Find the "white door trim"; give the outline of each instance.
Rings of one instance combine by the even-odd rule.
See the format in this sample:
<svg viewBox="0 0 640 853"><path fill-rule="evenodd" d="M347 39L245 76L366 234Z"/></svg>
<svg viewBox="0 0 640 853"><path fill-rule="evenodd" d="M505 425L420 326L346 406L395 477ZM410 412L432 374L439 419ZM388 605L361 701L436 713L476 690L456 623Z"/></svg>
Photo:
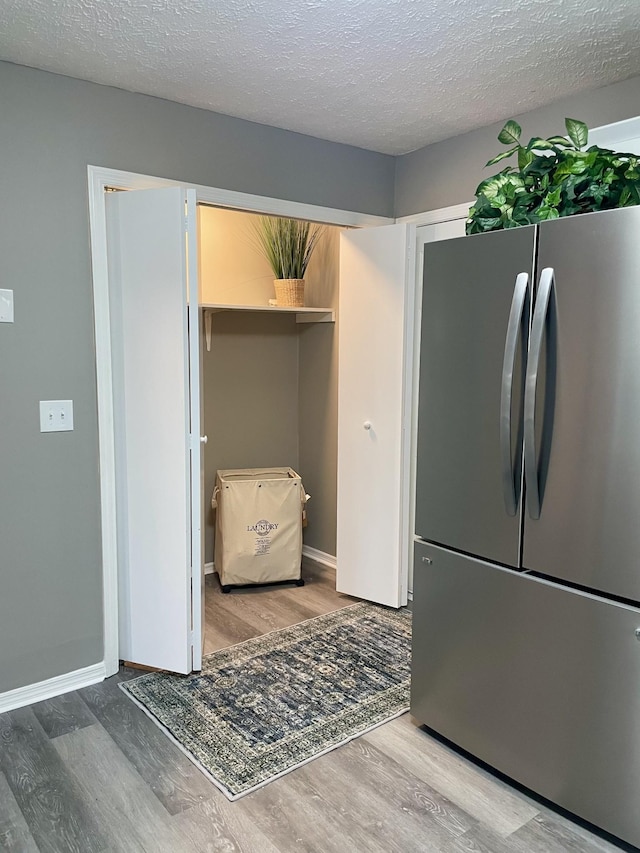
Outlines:
<svg viewBox="0 0 640 853"><path fill-rule="evenodd" d="M393 219L384 217L237 192L124 171L88 165L89 214L93 288L98 418L102 545L104 636L104 675L108 677L118 672L118 591L117 558L116 491L114 439L113 388L106 225L104 195L107 188L136 190L178 186L188 189L196 189L197 202L246 211L308 219L340 226L363 227L393 223Z"/></svg>
<svg viewBox="0 0 640 853"><path fill-rule="evenodd" d="M418 226L439 224L452 220L467 219L469 209L474 202L468 202L429 211L398 217L394 220L398 223L410 223Z"/></svg>
<svg viewBox="0 0 640 853"><path fill-rule="evenodd" d="M589 132L589 143L598 145L602 147L615 148L618 146L623 147L629 141L635 141L640 139L640 116L592 129Z"/></svg>

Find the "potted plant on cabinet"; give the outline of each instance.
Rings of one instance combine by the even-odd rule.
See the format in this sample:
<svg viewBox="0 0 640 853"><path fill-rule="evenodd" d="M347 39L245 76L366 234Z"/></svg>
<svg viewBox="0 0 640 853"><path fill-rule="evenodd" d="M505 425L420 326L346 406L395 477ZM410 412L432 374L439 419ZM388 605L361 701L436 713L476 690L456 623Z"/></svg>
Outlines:
<svg viewBox="0 0 640 853"><path fill-rule="evenodd" d="M304 307L304 277L311 257L322 231L322 226L314 225L307 221L276 217L260 217L256 226L256 233L260 247L274 274L274 282L277 304L281 306Z"/></svg>

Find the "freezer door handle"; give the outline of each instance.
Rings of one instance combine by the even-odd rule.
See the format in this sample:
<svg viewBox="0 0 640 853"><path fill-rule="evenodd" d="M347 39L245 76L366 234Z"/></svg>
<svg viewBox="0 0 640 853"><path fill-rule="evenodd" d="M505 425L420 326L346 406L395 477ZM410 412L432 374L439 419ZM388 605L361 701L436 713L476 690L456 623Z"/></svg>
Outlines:
<svg viewBox="0 0 640 853"><path fill-rule="evenodd" d="M525 385L524 416L524 456L527 508L529 516L533 519L539 519L541 511L535 431L536 411L536 397L539 365L545 326L551 294L554 284L554 269L549 267L542 270L540 277L532 324L531 339Z"/></svg>
<svg viewBox="0 0 640 853"><path fill-rule="evenodd" d="M513 295L505 342L502 376L500 410L500 446L504 503L508 516L516 516L519 498L513 462L512 443L512 419L511 414L512 408L513 376L515 368L518 342L522 325L523 314L528 303L528 287L529 277L527 273L523 272L517 275Z"/></svg>

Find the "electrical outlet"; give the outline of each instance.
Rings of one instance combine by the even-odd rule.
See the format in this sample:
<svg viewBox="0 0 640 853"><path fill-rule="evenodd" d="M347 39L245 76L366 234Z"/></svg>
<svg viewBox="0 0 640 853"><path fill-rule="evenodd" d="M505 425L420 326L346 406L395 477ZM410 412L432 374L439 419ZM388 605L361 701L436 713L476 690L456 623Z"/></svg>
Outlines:
<svg viewBox="0 0 640 853"><path fill-rule="evenodd" d="M66 431L74 430L73 421L73 401L68 400L64 401L40 401L40 432Z"/></svg>
<svg viewBox="0 0 640 853"><path fill-rule="evenodd" d="M12 290L0 289L0 322L9 323L14 323L14 295Z"/></svg>

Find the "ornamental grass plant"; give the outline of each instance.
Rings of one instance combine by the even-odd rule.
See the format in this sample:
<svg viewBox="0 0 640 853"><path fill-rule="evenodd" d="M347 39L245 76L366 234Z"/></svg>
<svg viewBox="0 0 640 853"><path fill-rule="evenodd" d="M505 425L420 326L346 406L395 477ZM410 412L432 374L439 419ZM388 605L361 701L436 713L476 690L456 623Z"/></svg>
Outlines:
<svg viewBox="0 0 640 853"><path fill-rule="evenodd" d="M277 217L263 216L256 221L256 235L259 245L270 265L275 279L303 279L312 255L323 230L322 226L301 220Z"/></svg>

